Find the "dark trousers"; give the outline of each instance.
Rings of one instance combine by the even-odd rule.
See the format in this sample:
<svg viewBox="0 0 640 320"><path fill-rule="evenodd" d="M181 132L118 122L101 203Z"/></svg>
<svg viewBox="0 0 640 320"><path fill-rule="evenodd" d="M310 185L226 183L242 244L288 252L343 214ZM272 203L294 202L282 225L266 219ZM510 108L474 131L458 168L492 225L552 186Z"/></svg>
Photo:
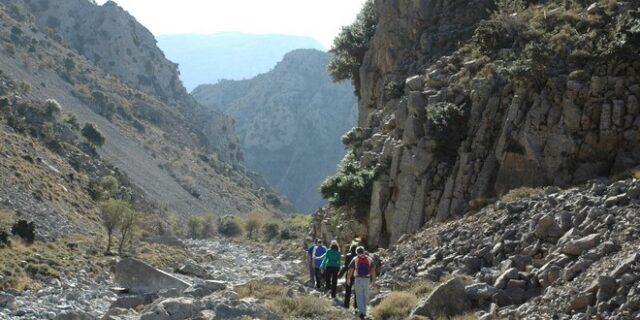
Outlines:
<svg viewBox="0 0 640 320"><path fill-rule="evenodd" d="M317 267L315 269L315 282L316 288L320 288L322 286L322 282L323 278L321 269Z"/></svg>
<svg viewBox="0 0 640 320"><path fill-rule="evenodd" d="M357 301L355 298L355 291L354 291L352 290L353 288L355 277L352 277L351 280L350 285L345 285L345 294L344 307L348 309L349 308L352 292L353 291L354 301L354 308L357 308Z"/></svg>
<svg viewBox="0 0 640 320"><path fill-rule="evenodd" d="M326 287L326 288L331 290L331 297L334 298L336 297L337 284L339 268L337 267L327 267L325 271Z"/></svg>

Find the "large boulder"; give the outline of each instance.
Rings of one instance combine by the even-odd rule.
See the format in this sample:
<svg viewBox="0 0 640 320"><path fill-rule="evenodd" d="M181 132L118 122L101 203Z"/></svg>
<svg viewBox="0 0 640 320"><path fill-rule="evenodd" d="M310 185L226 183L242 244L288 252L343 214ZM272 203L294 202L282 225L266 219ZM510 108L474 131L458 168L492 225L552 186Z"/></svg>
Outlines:
<svg viewBox="0 0 640 320"><path fill-rule="evenodd" d="M176 272L182 274L191 276L195 276L201 278L206 279L210 278L209 272L203 267L202 267L198 265L194 262L192 261L188 261L182 266L176 270Z"/></svg>
<svg viewBox="0 0 640 320"><path fill-rule="evenodd" d="M130 293L140 294L157 292L166 289L174 289L183 290L191 286L190 284L172 275L157 269L143 262L133 258L125 258L118 262L116 266L115 278L115 282L129 290Z"/></svg>
<svg viewBox="0 0 640 320"><path fill-rule="evenodd" d="M471 303L467 295L463 282L459 278L454 278L439 286L426 298L421 300L411 314L411 316L424 316L432 318L439 316L453 316L461 314L471 309Z"/></svg>
<svg viewBox="0 0 640 320"><path fill-rule="evenodd" d="M170 298L154 305L146 312L141 316L140 320L180 320L192 318L198 314L202 309L202 303L199 302L190 298Z"/></svg>

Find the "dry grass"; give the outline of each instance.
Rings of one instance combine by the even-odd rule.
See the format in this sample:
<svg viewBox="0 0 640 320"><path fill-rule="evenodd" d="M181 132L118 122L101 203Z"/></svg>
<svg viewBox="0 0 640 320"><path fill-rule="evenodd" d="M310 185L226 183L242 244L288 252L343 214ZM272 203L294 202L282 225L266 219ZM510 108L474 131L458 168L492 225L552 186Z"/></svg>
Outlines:
<svg viewBox="0 0 640 320"><path fill-rule="evenodd" d="M252 281L242 286L236 288L237 293L243 298L250 297L267 300L274 299L282 297L286 297L288 294L288 289L284 287L275 285L266 281L262 280L255 280L257 281Z"/></svg>
<svg viewBox="0 0 640 320"><path fill-rule="evenodd" d="M296 297L280 297L266 302L266 306L275 313L286 319L323 319L332 320L351 319L353 316L343 309L333 308L328 300L312 296L300 296Z"/></svg>
<svg viewBox="0 0 640 320"><path fill-rule="evenodd" d="M418 302L418 298L413 292L399 291L394 291L385 297L380 304L373 308L372 314L376 320L388 320L405 319Z"/></svg>
<svg viewBox="0 0 640 320"><path fill-rule="evenodd" d="M414 295L419 298L424 297L430 294L435 288L438 284L431 281L425 280L424 281L420 281L413 284L408 290L410 292Z"/></svg>
<svg viewBox="0 0 640 320"><path fill-rule="evenodd" d="M508 192L499 199L504 202L511 202L523 199L536 197L540 196L544 193L543 189L539 187L535 188L527 187L518 187L520 188L513 189Z"/></svg>
<svg viewBox="0 0 640 320"><path fill-rule="evenodd" d="M13 224L15 220L15 215L14 213L10 211L0 210L0 232L5 231L6 233L10 229Z"/></svg>

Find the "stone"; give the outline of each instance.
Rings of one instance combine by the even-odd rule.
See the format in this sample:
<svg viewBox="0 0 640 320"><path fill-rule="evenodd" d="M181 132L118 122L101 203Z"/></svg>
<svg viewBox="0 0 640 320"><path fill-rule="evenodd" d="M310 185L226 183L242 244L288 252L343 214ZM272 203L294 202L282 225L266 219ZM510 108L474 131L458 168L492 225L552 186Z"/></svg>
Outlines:
<svg viewBox="0 0 640 320"><path fill-rule="evenodd" d="M608 207L618 206L622 206L627 204L629 203L629 199L627 195L628 194L621 194L619 195L610 197L605 200L605 205Z"/></svg>
<svg viewBox="0 0 640 320"><path fill-rule="evenodd" d="M154 301L160 297L154 293L149 294L133 295L127 295L118 297L116 301L111 304L110 308L134 309L141 305L146 305L150 304Z"/></svg>
<svg viewBox="0 0 640 320"><path fill-rule="evenodd" d="M164 289L174 289L183 290L189 287L190 284L167 273L157 269L143 262L133 258L124 258L117 263L115 269L115 282L128 289L130 293L150 293L157 292Z"/></svg>
<svg viewBox="0 0 640 320"><path fill-rule="evenodd" d="M228 286L222 281L210 280L206 280L200 285L214 292L219 291L225 290Z"/></svg>
<svg viewBox="0 0 640 320"><path fill-rule="evenodd" d="M597 281L598 285L598 290L596 295L597 303L605 302L612 298L615 294L618 287L615 278L608 276L599 276Z"/></svg>
<svg viewBox="0 0 640 320"><path fill-rule="evenodd" d="M570 306L571 310L579 311L583 311L587 309L587 307L593 305L596 301L596 297L594 293L580 293L582 294L575 295L572 299L570 303Z"/></svg>
<svg viewBox="0 0 640 320"><path fill-rule="evenodd" d="M577 256L581 255L585 251L591 249L597 245L600 238L600 234L595 233L576 240L569 241L562 247L561 252L568 255L573 256Z"/></svg>
<svg viewBox="0 0 640 320"><path fill-rule="evenodd" d="M471 303L466 294L465 287L461 280L457 278L454 278L439 286L427 297L421 300L413 310L411 316L419 315L433 318L435 316L453 316L461 314L467 311L471 308Z"/></svg>
<svg viewBox="0 0 640 320"><path fill-rule="evenodd" d="M465 287L465 290L469 299L472 303L474 307L482 308L490 303L493 295L498 291L498 289L488 284L484 283L474 283L476 284L469 285Z"/></svg>
<svg viewBox="0 0 640 320"><path fill-rule="evenodd" d="M638 261L638 254L633 254L633 255L626 259L620 262L616 268L611 272L611 276L614 278L618 278L623 274L628 271L630 267Z"/></svg>
<svg viewBox="0 0 640 320"><path fill-rule="evenodd" d="M4 308L15 301L15 297L12 295L8 293L4 292L0 292L0 307Z"/></svg>
<svg viewBox="0 0 640 320"><path fill-rule="evenodd" d="M561 229L555 219L550 215L546 215L541 218L538 222L534 231L535 236L542 240L550 242L557 240L563 233Z"/></svg>
<svg viewBox="0 0 640 320"><path fill-rule="evenodd" d="M518 269L514 268L510 268L501 274L496 280L494 284L495 288L502 289L506 288L508 282L512 279L517 279L519 275L519 273Z"/></svg>
<svg viewBox="0 0 640 320"><path fill-rule="evenodd" d="M97 319L93 316L85 312L81 311L67 311L57 315L54 319L55 320L95 320Z"/></svg>
<svg viewBox="0 0 640 320"><path fill-rule="evenodd" d="M204 268L196 264L192 261L189 261L177 269L176 272L182 274L187 275L194 276L205 279L210 277L208 271Z"/></svg>
<svg viewBox="0 0 640 320"><path fill-rule="evenodd" d="M574 279L577 275L587 270L589 266L593 264L593 260L582 260L577 262L569 267L565 269L563 277L565 281L570 281Z"/></svg>
<svg viewBox="0 0 640 320"><path fill-rule="evenodd" d="M405 82L406 87L411 91L420 91L422 90L423 80L422 82L422 77L418 75L407 78Z"/></svg>

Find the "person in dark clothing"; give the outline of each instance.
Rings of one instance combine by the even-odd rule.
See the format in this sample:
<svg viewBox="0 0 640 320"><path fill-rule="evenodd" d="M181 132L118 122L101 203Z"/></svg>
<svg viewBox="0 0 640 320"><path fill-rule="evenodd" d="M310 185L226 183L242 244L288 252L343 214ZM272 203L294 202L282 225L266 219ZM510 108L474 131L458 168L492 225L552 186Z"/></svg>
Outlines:
<svg viewBox="0 0 640 320"><path fill-rule="evenodd" d="M352 260L357 256L356 251L357 246L353 243L350 247L349 253L345 257L345 262L341 271L339 277L342 277L342 275L347 274L348 267ZM354 280L353 275L351 280L345 283L345 298L343 306L348 309L350 304L351 297ZM354 293L354 308L357 308L357 302L355 298L355 291Z"/></svg>
<svg viewBox="0 0 640 320"><path fill-rule="evenodd" d="M340 270L341 260L341 255L337 241L333 240L331 243L330 248L325 254L321 265L321 269L324 273L326 281L326 287L331 293L331 298L336 298L337 282L338 278L338 274Z"/></svg>

